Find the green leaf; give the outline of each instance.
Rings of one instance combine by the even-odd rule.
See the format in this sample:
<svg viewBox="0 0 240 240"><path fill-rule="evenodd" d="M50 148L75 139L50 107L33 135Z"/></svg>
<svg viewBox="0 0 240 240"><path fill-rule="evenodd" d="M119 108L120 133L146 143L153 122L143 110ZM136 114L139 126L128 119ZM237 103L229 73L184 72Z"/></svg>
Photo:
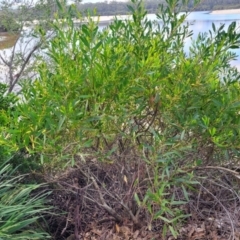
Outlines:
<svg viewBox="0 0 240 240"><path fill-rule="evenodd" d="M178 233L170 224L169 229L175 239L177 238L178 234Z"/></svg>
<svg viewBox="0 0 240 240"><path fill-rule="evenodd" d="M166 223L170 224L172 221L160 215L157 217L159 218L165 222Z"/></svg>
<svg viewBox="0 0 240 240"><path fill-rule="evenodd" d="M233 49L239 49L240 47L240 45L232 45L228 48Z"/></svg>
<svg viewBox="0 0 240 240"><path fill-rule="evenodd" d="M63 9L62 5L59 0L56 0L57 6L59 9L59 10L63 11Z"/></svg>
<svg viewBox="0 0 240 240"><path fill-rule="evenodd" d="M182 205L188 203L185 201L173 201L172 200L171 205Z"/></svg>
<svg viewBox="0 0 240 240"><path fill-rule="evenodd" d="M233 103L229 106L232 108L239 108L240 106L240 101L238 101Z"/></svg>
<svg viewBox="0 0 240 240"><path fill-rule="evenodd" d="M134 13L135 12L134 8L130 5L127 5L127 6L131 13Z"/></svg>
<svg viewBox="0 0 240 240"><path fill-rule="evenodd" d="M66 118L66 116L61 116L59 120L58 128L57 131L61 131L62 129L63 123L65 122Z"/></svg>
<svg viewBox="0 0 240 240"><path fill-rule="evenodd" d="M134 193L134 198L140 208L141 205L141 202L139 198L137 193Z"/></svg>
<svg viewBox="0 0 240 240"><path fill-rule="evenodd" d="M216 28L214 23L212 23L212 27L214 32L216 32Z"/></svg>
<svg viewBox="0 0 240 240"><path fill-rule="evenodd" d="M189 202L189 198L188 193L184 185L182 185L182 188L185 199Z"/></svg>
<svg viewBox="0 0 240 240"><path fill-rule="evenodd" d="M83 36L80 37L81 40L88 49L90 48L90 44L88 40Z"/></svg>

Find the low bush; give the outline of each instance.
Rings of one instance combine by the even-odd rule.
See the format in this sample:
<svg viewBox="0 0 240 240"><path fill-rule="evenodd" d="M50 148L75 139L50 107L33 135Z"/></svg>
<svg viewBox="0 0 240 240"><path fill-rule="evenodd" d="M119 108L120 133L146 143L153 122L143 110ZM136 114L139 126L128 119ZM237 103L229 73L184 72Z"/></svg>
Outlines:
<svg viewBox="0 0 240 240"><path fill-rule="evenodd" d="M168 7L160 7L155 23L148 19L141 2L134 0L129 8L133 19L123 20L116 19L107 28L100 30L97 24L89 18L87 23L82 22L79 26L75 26L71 18L66 17L66 21L57 21L54 25L57 35L49 42L46 61L42 61L38 67L39 76L33 83L23 86L23 101L16 107L16 116L7 132L6 138L14 150L24 149L31 155L36 155L40 164L44 166L46 171L55 170L68 165L95 159L102 163L117 164L122 174L121 185L130 184L131 193L129 198L134 199L138 206L148 210L151 216L149 225L156 219L163 221L163 236L169 230L176 238L178 225L186 215L177 205L184 205L188 200L188 191L197 183L194 179L194 170L201 165L211 165L228 162L239 157L240 101L239 72L229 64L236 56L230 50L240 46L240 35L237 31L235 21L227 29L223 26L217 29L213 24L210 34L200 34L189 49L188 55L184 49L184 41L192 35L186 21L187 13L179 14L178 4L187 1L167 0ZM146 189L139 195L134 187L140 180L144 182ZM139 222L137 212L128 212L135 225ZM89 176L98 192L98 182L93 176ZM136 178L129 180L133 170L137 169ZM123 205L126 198L118 199ZM124 174L125 168L128 174Z"/></svg>

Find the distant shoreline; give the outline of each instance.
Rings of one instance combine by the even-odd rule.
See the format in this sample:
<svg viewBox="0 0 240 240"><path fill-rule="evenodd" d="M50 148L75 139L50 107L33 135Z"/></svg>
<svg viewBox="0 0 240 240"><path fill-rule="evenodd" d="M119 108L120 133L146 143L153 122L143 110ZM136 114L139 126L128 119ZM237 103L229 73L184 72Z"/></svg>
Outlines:
<svg viewBox="0 0 240 240"><path fill-rule="evenodd" d="M229 9L227 10L215 10L209 13L212 14L240 14L240 9Z"/></svg>

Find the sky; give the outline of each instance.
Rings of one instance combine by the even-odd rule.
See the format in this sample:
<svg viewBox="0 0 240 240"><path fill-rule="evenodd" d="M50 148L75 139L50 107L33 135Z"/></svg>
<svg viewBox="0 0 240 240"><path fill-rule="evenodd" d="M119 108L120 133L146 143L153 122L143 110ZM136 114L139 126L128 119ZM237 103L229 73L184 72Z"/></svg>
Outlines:
<svg viewBox="0 0 240 240"><path fill-rule="evenodd" d="M100 2L100 0L84 0L81 2L85 3L90 2L94 2L92 3L96 2Z"/></svg>
<svg viewBox="0 0 240 240"><path fill-rule="evenodd" d="M82 3L92 2L93 3L99 2L110 1L108 0L82 0ZM126 0L109 0L112 1L128 1ZM21 0L15 0L15 2L19 2L20 4ZM74 0L67 0L70 2L74 2ZM35 3L39 1L37 0L33 0L34 3L35 1ZM3 2L5 0L0 0L0 2ZM21 1L24 2L24 0ZM11 1L12 3L12 0Z"/></svg>
<svg viewBox="0 0 240 240"><path fill-rule="evenodd" d="M106 0L82 0L82 3L92 2L93 3L99 2L103 2ZM128 1L126 0L120 0L123 1Z"/></svg>

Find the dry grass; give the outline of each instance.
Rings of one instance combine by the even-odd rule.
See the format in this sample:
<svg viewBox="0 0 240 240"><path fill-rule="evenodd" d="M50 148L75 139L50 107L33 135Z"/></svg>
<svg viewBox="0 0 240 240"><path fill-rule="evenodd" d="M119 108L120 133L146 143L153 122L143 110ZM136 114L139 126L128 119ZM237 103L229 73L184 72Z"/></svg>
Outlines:
<svg viewBox="0 0 240 240"><path fill-rule="evenodd" d="M0 33L0 50L7 48L10 48L15 44L19 37L19 33L9 33L3 32L5 33Z"/></svg>

